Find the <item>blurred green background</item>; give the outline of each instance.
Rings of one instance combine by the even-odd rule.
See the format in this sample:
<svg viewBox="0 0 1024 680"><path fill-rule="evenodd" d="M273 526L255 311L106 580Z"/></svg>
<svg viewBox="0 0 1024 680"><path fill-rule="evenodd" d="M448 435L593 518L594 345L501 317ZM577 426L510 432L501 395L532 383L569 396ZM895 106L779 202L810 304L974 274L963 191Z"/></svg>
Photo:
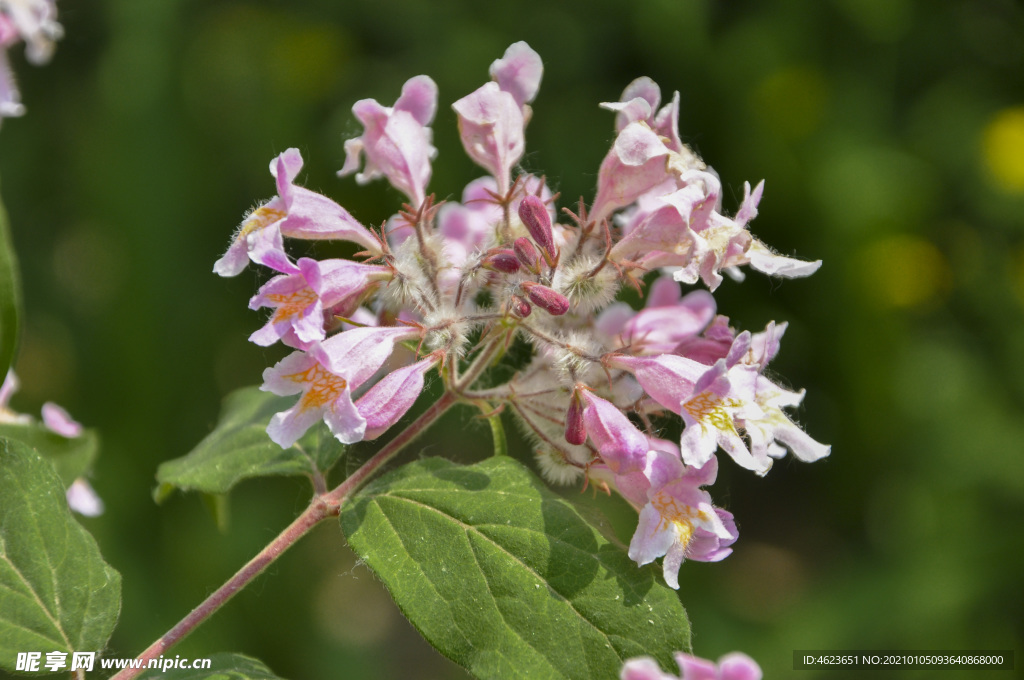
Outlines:
<svg viewBox="0 0 1024 680"><path fill-rule="evenodd" d="M682 95L681 133L722 176L730 212L741 198L743 180L767 182L754 233L781 252L825 262L811 280L775 281L753 272L742 285L727 280L715 297L740 328L759 330L771 319L791 322L774 370L808 395L797 417L814 437L833 446L832 458L811 466L784 460L763 480L726 463L713 493L738 519L742 535L734 554L721 564L687 563L679 580L694 627L693 650L706 658L744 649L774 678L791 675L793 649L1009 649L1022 650L1024 458L1024 8L1011 0L671 0L484 3L465 0L206 0L64 0L58 3L66 33L51 64L39 69L12 55L28 113L0 129L0 178L24 275L25 318L17 369L24 385L13 406L35 414L44 400L57 401L104 438L92 483L108 505L105 516L83 520L124 580L124 609L108 655L131 657L160 635L283 528L309 498L307 482L281 479L247 482L232 496L232 526L222 535L197 497L177 496L159 508L150 499L157 464L185 453L213 427L222 395L253 382L283 353L245 342L263 318L245 307L264 275L251 271L227 281L210 272L245 210L275 192L266 166L277 153L295 145L307 159L303 183L335 198L366 223L379 224L398 207L400 196L382 182L363 188L333 175L343 162L343 139L361 133L349 107L366 96L391 105L406 78L425 72L441 87L432 191L454 199L479 172L461 153L450 103L486 81L488 65L513 41L526 40L545 59L545 75L528 132L524 168L546 174L568 204L592 195L599 163L613 138L612 115L596 108L641 74ZM337 524L320 527L173 652L193 658L227 650L254 654L287 679L458 678L465 674L431 650L404 621L376 579L345 550ZM466 414L450 418L452 437L432 439L430 453L487 452L490 434ZM928 673L859 672L848 677L925 677ZM805 670L799 677L842 677Z"/></svg>

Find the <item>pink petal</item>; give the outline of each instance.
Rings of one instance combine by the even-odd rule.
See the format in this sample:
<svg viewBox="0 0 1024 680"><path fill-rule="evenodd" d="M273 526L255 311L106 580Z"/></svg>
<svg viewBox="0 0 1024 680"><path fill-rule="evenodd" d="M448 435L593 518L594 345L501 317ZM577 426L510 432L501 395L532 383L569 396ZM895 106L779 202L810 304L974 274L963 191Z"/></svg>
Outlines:
<svg viewBox="0 0 1024 680"><path fill-rule="evenodd" d="M618 135L611 149L602 162L599 172L597 193L592 210L591 218L595 220L603 219L616 209L631 204L646 191L662 182L668 175L666 164L669 150L658 135L644 123L635 122L626 126Z"/></svg>
<svg viewBox="0 0 1024 680"><path fill-rule="evenodd" d="M809 276L818 270L822 264L821 260L811 262L799 260L775 254L766 246L755 239L751 244L746 254L749 259L750 266L757 270L769 275L790 278L795 278Z"/></svg>
<svg viewBox="0 0 1024 680"><path fill-rule="evenodd" d="M603 460L614 473L622 474L643 468L648 446L647 439L614 404L584 390L582 394L586 404L583 415L586 431L596 446Z"/></svg>
<svg viewBox="0 0 1024 680"><path fill-rule="evenodd" d="M366 422L366 430L365 439L371 440L376 438L399 420L415 402L424 388L424 374L439 362L436 357L428 357L423 360L389 373L361 397L356 404L357 409Z"/></svg>
<svg viewBox="0 0 1024 680"><path fill-rule="evenodd" d="M84 516L93 517L101 515L104 511L104 503L88 482L83 478L76 478L66 491L66 498L70 509Z"/></svg>
<svg viewBox="0 0 1024 680"><path fill-rule="evenodd" d="M372 327L356 328L342 332L329 338L310 350L310 354L315 357L334 374L344 377L353 390L371 377L384 363L393 352L395 343L419 337L420 333L417 329L403 326L397 327Z"/></svg>
<svg viewBox="0 0 1024 680"><path fill-rule="evenodd" d="M763 676L763 672L759 665L750 657L740 652L732 652L722 657L718 660L721 676L721 680L761 680Z"/></svg>
<svg viewBox="0 0 1024 680"><path fill-rule="evenodd" d="M82 432L83 428L81 424L72 419L66 410L56 404L47 401L42 407L42 419L45 427L55 433L67 438L74 438L79 436Z"/></svg>
<svg viewBox="0 0 1024 680"><path fill-rule="evenodd" d="M510 93L519 107L531 102L536 96L539 89L543 73L543 64L539 55L524 41L519 41L509 46L502 57L491 64L489 71L492 78L502 90Z"/></svg>
<svg viewBox="0 0 1024 680"><path fill-rule="evenodd" d="M646 657L641 657L628 660L624 665L620 673L620 680L677 680L673 676L663 673L658 665L653 659Z"/></svg>
<svg viewBox="0 0 1024 680"><path fill-rule="evenodd" d="M409 112L421 126L429 126L433 120L437 110L438 90L436 83L428 76L420 75L410 79L403 85L401 95L395 104L394 109Z"/></svg>
<svg viewBox="0 0 1024 680"><path fill-rule="evenodd" d="M457 114L460 137L467 153L473 161L490 172L496 178L499 191L506 191L510 184L511 168L521 159L525 146L523 130L524 120L521 108L511 94L501 89L497 83L490 82L451 105Z"/></svg>
<svg viewBox="0 0 1024 680"><path fill-rule="evenodd" d="M322 419L324 408L305 408L300 400L290 408L273 416L268 424L267 433L272 441L285 449L289 448L304 435L307 430Z"/></svg>
<svg viewBox="0 0 1024 680"><path fill-rule="evenodd" d="M346 388L323 412L323 417L330 430L340 442L350 444L363 440L366 427L366 421L356 408L352 400L350 391Z"/></svg>
<svg viewBox="0 0 1024 680"><path fill-rule="evenodd" d="M676 660L679 665L682 676L682 680L720 680L718 674L718 670L714 662L684 653L676 653Z"/></svg>

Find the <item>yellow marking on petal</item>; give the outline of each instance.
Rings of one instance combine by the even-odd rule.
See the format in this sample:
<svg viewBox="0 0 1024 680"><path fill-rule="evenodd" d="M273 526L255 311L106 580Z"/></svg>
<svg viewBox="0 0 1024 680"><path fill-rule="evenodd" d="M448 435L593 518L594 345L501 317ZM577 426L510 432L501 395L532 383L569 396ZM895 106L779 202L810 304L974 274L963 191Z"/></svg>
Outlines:
<svg viewBox="0 0 1024 680"><path fill-rule="evenodd" d="M724 407L729 406L734 407L739 406L739 402L731 399L727 402L710 392L704 391L683 404L686 411L697 421L702 425L706 423L722 431L735 431L731 417Z"/></svg>
<svg viewBox="0 0 1024 680"><path fill-rule="evenodd" d="M347 381L325 369L322 365L316 363L307 370L283 376L284 378L306 386L305 390L298 404L303 411L311 408L319 408L335 400L347 388Z"/></svg>
<svg viewBox="0 0 1024 680"><path fill-rule="evenodd" d="M261 206L248 214L244 219L237 235L237 239L243 239L250 234L282 219L286 216L286 212L265 206Z"/></svg>
<svg viewBox="0 0 1024 680"><path fill-rule="evenodd" d="M676 498L665 492L659 492L650 502L661 518L659 525L659 530L667 529L671 524L676 527L679 541L684 547L688 545L694 532L693 519L697 514L694 508L681 504Z"/></svg>
<svg viewBox="0 0 1024 680"><path fill-rule="evenodd" d="M271 319L274 323L289 319L299 314L303 311L317 299L317 295L309 286L296 291L285 294L269 294L265 296L270 302L276 303L276 309Z"/></svg>

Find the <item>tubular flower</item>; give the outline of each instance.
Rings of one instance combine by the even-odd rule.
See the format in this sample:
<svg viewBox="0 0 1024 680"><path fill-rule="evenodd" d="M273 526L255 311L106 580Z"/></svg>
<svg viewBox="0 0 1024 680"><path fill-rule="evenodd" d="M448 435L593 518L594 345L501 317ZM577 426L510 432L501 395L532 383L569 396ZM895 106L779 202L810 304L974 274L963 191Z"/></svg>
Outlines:
<svg viewBox="0 0 1024 680"><path fill-rule="evenodd" d="M380 244L377 238L358 222L341 206L324 196L294 184L294 180L304 164L300 152L293 148L285 151L271 162L270 171L276 180L278 195L249 212L238 229L226 253L215 263L214 272L222 276L235 276L245 268L249 259L283 273L295 273L299 269L288 259L283 246L283 236L302 239L350 241L362 246L374 254L380 254Z"/></svg>
<svg viewBox="0 0 1024 680"><path fill-rule="evenodd" d="M375 439L393 425L408 411L420 394L424 386L424 375L439 363L441 356L431 355L421 360L390 373L373 386L356 404L357 409L366 422L365 439Z"/></svg>
<svg viewBox="0 0 1024 680"><path fill-rule="evenodd" d="M638 526L629 546L629 557L642 566L663 555L663 573L666 583L674 589L678 589L678 572L684 559L713 562L723 559L732 552L730 546L738 536L733 516L727 511L712 506L710 495L700 487L712 484L717 476L717 460L713 458L701 467L685 466L673 452L648 451L644 474L651 484L647 492L647 503L640 511Z"/></svg>
<svg viewBox="0 0 1024 680"><path fill-rule="evenodd" d="M417 330L403 327L379 327L375 328L356 328L334 336L304 351L294 352L264 372L262 390L283 396L302 394L294 407L274 415L268 427L269 437L283 448L291 447L313 424L323 419L332 433L343 443L353 443L364 438L366 431L366 419L360 414L352 400L352 392L372 377L390 356L396 342L414 339L420 334Z"/></svg>
<svg viewBox="0 0 1024 680"><path fill-rule="evenodd" d="M407 196L415 208L422 205L432 172L431 162L438 152L432 145L432 131L429 126L436 113L438 92L436 84L428 76L422 75L408 80L403 86L401 95L393 107L383 107L374 99L361 100L353 106L353 112L364 127L364 135L345 142L346 159L343 167L338 173L341 177L357 171L362 154L366 157L365 168L356 177L358 184L365 184L378 177L386 177L391 185Z"/></svg>
<svg viewBox="0 0 1024 680"><path fill-rule="evenodd" d="M390 277L390 270L384 266L363 264L339 259L319 261L302 257L297 263L298 273L279 275L268 281L250 301L250 309L269 307L275 310L267 324L249 337L251 341L262 346L268 346L279 340L290 346L303 349L315 342L325 339L325 314L336 314L347 317L357 308L361 299L373 283L384 281Z"/></svg>
<svg viewBox="0 0 1024 680"><path fill-rule="evenodd" d="M543 72L543 66L539 56L523 41L509 47L502 59L497 60L491 65L490 73L494 79L452 105L457 115L460 135L464 148L471 159L489 172L496 180L499 191L504 192L509 188L512 168L522 156L525 147L524 128L530 117L529 102L537 95Z"/></svg>
<svg viewBox="0 0 1024 680"><path fill-rule="evenodd" d="M383 436L415 403L433 371L440 373L450 401L510 412L534 451L542 474L554 484L589 483L620 495L640 513L629 556L642 565L663 557L665 580L675 588L683 559L712 561L724 558L738 535L730 513L714 506L705 487L715 481L720 447L742 466L762 474L788 449L807 462L829 454L786 415L804 394L781 388L763 374L779 348L785 325L773 323L757 335L732 329L711 292L745 264L774 275L805 275L819 265L776 256L747 230L760 205L764 185L746 186L742 202L730 218L722 207L722 180L679 140L679 93L663 104L657 84L644 77L632 82L614 105L616 139L598 169L593 199L561 208L543 178L515 170L525 151L525 130L544 70L539 57L526 43L516 43L490 65L491 81L454 103L463 150L489 174L444 194L461 198L441 203L426 192L434 150L429 141L438 91L425 75L409 80L393 108L366 99L354 106L364 134L347 142L344 174L354 173L365 155L359 183L383 175L410 200L401 208L371 218L387 225L379 239L333 201L293 185L302 159L291 149L273 162L279 195L250 214L217 271L236 274L250 259L276 272L249 303L252 308L270 307L270 320L250 338L263 346L280 340L298 350L265 372L263 390L297 397L295 405L273 417L267 432L280 446L290 446L320 419L345 443ZM360 260L290 258L284 238L339 238L361 244ZM683 424L679 446L655 436L666 419ZM627 285L645 298L639 306L615 300Z"/></svg>

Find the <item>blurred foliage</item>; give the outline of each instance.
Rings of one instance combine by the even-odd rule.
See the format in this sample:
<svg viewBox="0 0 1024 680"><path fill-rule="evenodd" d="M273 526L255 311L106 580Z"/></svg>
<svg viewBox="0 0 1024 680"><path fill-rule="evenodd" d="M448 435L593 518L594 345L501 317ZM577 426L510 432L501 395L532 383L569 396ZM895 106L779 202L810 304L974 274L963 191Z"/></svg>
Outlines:
<svg viewBox="0 0 1024 680"><path fill-rule="evenodd" d="M233 498L233 525L222 536L196 497L177 497L158 509L149 498L158 464L188 452L214 425L222 395L251 383L282 354L245 342L262 319L244 306L264 274L221 280L210 272L245 209L275 191L266 166L279 151L297 145L307 160L304 183L333 197L366 223L380 223L396 209L400 196L381 182L364 188L333 176L343 161L343 139L361 131L349 109L361 97L392 104L406 78L427 72L441 87L433 190L446 199L479 174L461 152L450 103L487 80L487 67L513 41L526 39L545 59L546 72L529 131L525 168L546 173L567 204L592 195L597 167L613 136L611 115L596 108L641 74L682 93L681 133L722 175L731 210L745 181L767 180L755 233L783 253L826 262L812 280L779 282L752 273L742 285L727 282L715 297L739 327L758 330L770 319L791 321L774 371L809 394L799 417L813 437L833 445L832 459L810 466L784 460L763 480L725 464L714 497L736 514L743 534L734 554L721 564L686 564L681 591L694 625L694 651L709 658L739 648L756 657L771 678L788 675L794 649L1021 649L1024 557L1017 528L1024 498L1024 15L1014 0L583 0L483 3L464 0L299 0L65 0L59 2L66 33L51 64L38 69L13 56L28 113L0 130L0 177L24 277L25 316L17 367L24 388L13 405L26 413L53 399L103 436L104 448L92 478L108 512L87 522L108 561L124 576L124 608L109 654L132 656L174 623L277 533L304 504L309 490L300 479L244 483ZM256 656L285 678L464 677L411 631L368 570L356 564L334 524L322 526L175 651L186 657L233 651ZM487 423L455 413L426 441L426 453L490 452ZM513 454L529 456L513 436Z"/></svg>

